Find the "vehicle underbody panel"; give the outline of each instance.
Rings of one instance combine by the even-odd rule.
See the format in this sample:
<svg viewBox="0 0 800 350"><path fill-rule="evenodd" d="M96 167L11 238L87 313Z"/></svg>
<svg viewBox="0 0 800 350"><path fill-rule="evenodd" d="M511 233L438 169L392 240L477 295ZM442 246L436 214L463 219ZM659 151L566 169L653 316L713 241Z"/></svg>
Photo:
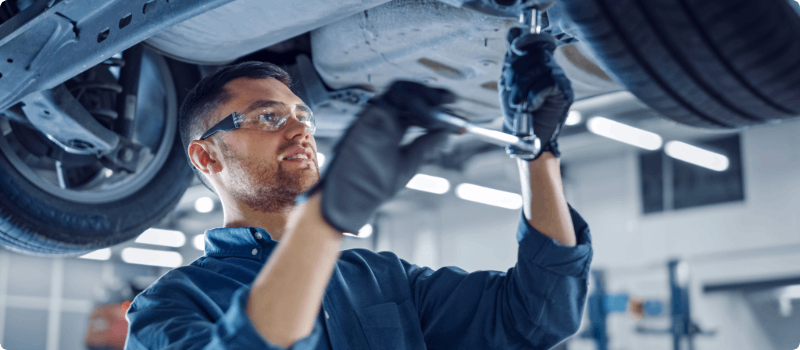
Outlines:
<svg viewBox="0 0 800 350"><path fill-rule="evenodd" d="M488 122L499 118L496 86L507 45L505 39L507 29L519 24L516 18L490 16L471 9L455 7L435 0L383 1L306 2L301 5L286 1L264 3L257 0L238 0L176 25L147 40L148 44L171 57L190 62L206 64L225 64L250 53L311 31L311 55L315 69L327 87L334 90L363 85L379 92L393 80L401 79L412 80L450 89L462 97L454 107L457 112L475 122ZM596 64L582 43L561 47L556 58L574 82L577 98L582 98L620 89ZM321 114L349 114L350 110L340 113L328 103L316 107Z"/></svg>
<svg viewBox="0 0 800 350"><path fill-rule="evenodd" d="M148 44L171 57L188 62L203 64L222 64L231 62L240 57L373 7L386 2L388 0L290 1L239 0L197 16L172 27L148 39Z"/></svg>
<svg viewBox="0 0 800 350"><path fill-rule="evenodd" d="M475 122L486 122L500 117L497 93L497 84L507 46L505 38L508 29L519 24L516 19L489 16L467 9L453 7L437 1L418 1L392 2L371 9L312 31L311 42L315 66L323 81L334 89L357 85L370 85L380 90L396 79L409 79L452 90L462 97L452 109ZM580 66L590 63L576 47L564 53L563 48L556 57L570 76L578 82L575 87L578 98L620 88L607 77L593 76ZM583 57L583 62L568 59L565 53L573 57ZM590 84L579 83L593 78Z"/></svg>

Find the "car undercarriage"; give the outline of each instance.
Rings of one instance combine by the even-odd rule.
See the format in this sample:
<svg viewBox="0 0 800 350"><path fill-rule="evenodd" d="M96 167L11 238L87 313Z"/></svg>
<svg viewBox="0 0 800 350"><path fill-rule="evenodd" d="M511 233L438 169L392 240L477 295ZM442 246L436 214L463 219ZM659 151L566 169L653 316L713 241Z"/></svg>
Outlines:
<svg viewBox="0 0 800 350"><path fill-rule="evenodd" d="M176 131L178 106L187 92L199 78L223 65L249 60L269 61L285 68L293 76L293 90L315 110L318 138L333 140L342 134L364 102L399 78L453 90L460 98L450 109L470 122L494 129L500 128L497 82L506 50L505 34L518 23L519 12L535 7L547 8L542 29L560 41L556 59L572 82L576 95L575 111L589 114L634 101L651 109L660 116L687 126L727 130L777 123L800 115L800 7L795 1L594 0L439 0L290 1L228 0L143 0L129 1L9 0L0 5L0 165L0 244L13 250L42 255L75 255L128 240L161 219L175 205L193 178ZM462 161L489 148L463 137L451 145ZM565 135L587 131L585 127L565 130Z"/></svg>

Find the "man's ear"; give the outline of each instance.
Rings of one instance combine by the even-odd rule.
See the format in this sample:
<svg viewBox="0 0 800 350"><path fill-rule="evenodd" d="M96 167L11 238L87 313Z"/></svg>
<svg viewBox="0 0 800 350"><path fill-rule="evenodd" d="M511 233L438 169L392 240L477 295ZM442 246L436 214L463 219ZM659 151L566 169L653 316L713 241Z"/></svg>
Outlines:
<svg viewBox="0 0 800 350"><path fill-rule="evenodd" d="M220 172L222 168L221 164L218 160L216 151L210 142L195 140L190 143L188 149L188 153L192 163L199 171L205 174L211 174Z"/></svg>

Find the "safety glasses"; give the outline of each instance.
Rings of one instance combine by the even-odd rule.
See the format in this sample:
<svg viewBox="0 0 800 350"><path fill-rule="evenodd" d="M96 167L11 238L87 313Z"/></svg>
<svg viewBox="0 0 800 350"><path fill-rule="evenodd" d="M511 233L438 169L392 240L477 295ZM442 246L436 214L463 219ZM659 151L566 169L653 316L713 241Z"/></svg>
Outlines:
<svg viewBox="0 0 800 350"><path fill-rule="evenodd" d="M260 107L255 111L246 115L235 112L225 118L211 128L200 137L201 141L218 132L226 132L241 128L271 131L276 131L281 129L285 126L288 119L293 115L308 128L311 135L315 134L316 126L315 119L311 110L308 106L302 105L294 105L290 108L279 102L271 101L262 107Z"/></svg>

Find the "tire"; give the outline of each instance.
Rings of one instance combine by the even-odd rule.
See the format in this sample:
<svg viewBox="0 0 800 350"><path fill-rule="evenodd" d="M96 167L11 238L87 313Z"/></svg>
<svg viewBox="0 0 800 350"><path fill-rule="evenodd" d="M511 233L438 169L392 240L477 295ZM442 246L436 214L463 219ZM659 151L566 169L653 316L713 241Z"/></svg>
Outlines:
<svg viewBox="0 0 800 350"><path fill-rule="evenodd" d="M800 7L792 0L560 0L548 13L553 23L566 33L586 43L609 73L624 87L661 114L683 124L709 128L737 128L776 122L800 116Z"/></svg>
<svg viewBox="0 0 800 350"><path fill-rule="evenodd" d="M0 244L13 251L41 256L75 255L110 246L133 238L162 219L174 208L195 176L188 165L176 125L178 104L200 78L196 67L166 59L146 49L145 60L152 60L158 72L165 74L158 82L164 85L163 124L161 136L156 138L158 147L153 147L154 158L138 173L127 175L120 173L120 183L114 192L99 190L95 193L82 193L80 189L60 192L50 184L40 181L26 169L20 155L31 157L22 147L11 147L16 137L31 136L31 131L23 132L23 126L6 121L0 134ZM146 107L137 111L136 121L150 122L149 128L158 120ZM105 173L95 174L95 178L110 177L107 169ZM29 143L32 138L28 137L19 144ZM148 88L140 89L140 99ZM152 104L157 105L161 108L156 99ZM76 174L83 176L84 171Z"/></svg>

